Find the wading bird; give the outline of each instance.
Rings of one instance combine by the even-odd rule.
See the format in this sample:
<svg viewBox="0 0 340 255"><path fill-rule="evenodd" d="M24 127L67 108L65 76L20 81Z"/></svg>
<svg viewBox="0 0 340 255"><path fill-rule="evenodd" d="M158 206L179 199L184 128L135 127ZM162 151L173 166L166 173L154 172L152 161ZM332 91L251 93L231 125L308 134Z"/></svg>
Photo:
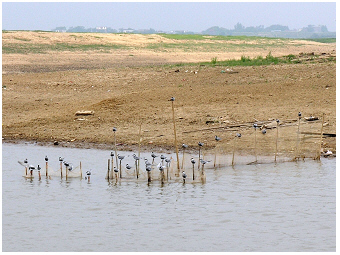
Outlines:
<svg viewBox="0 0 340 255"><path fill-rule="evenodd" d="M185 183L185 180L187 177L186 173L183 171L182 174L183 179L183 183Z"/></svg>

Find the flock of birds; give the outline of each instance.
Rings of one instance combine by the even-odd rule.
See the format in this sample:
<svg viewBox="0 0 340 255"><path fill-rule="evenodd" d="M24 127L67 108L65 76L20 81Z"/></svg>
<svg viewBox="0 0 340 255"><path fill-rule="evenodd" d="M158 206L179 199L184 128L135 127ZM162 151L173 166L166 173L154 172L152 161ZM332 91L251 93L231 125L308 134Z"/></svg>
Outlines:
<svg viewBox="0 0 340 255"><path fill-rule="evenodd" d="M23 177L29 178L33 178L33 171L37 171L38 173L39 179L41 179L41 169L42 169L38 163L37 167L36 167L28 162L27 158L23 161L18 161L19 164L25 167L25 176ZM62 178L62 165L66 166L65 167L66 175L67 177L67 173L70 173L76 169L73 164L66 161L61 157L59 157L60 167L60 173ZM46 176L50 177L52 176L48 175L48 167L47 165L49 160L48 156L45 156L46 168ZM86 179L90 180L91 172L89 169L86 173L85 179L88 180ZM80 176L82 176L82 173L80 168Z"/></svg>
<svg viewBox="0 0 340 255"><path fill-rule="evenodd" d="M132 169L134 170L134 174L138 180L139 176L139 169L140 171L139 162L144 161L145 168L145 172L148 176L147 179L150 183L152 180L150 173L155 168L159 170L160 176L159 180L162 182L171 178L169 171L173 158L171 157L169 158L162 154L157 156L153 151L151 154L152 161L150 162L148 158L144 157L138 157L135 153L131 155L135 163L135 168L127 163L124 168L128 171ZM117 159L119 162L119 167L117 161L114 167L114 152L111 152L111 162L112 168L108 167L107 179L116 179L116 180L124 178L122 172L122 162L126 157L123 155L117 154ZM198 171L200 171L201 181L205 181L204 165L212 161L206 160L199 158L199 161L202 165L202 167L198 166ZM193 176L192 180L195 181L195 168L196 160L192 157L190 161L193 168L192 170ZM182 168L182 173L181 175L183 183L185 183L188 176ZM182 144L183 149L188 148L187 144ZM160 161L155 163L157 157L159 157ZM204 146L200 141L199 146ZM215 139L220 140L220 138L216 136ZM177 176L179 177L179 168ZM129 157L130 155L126 156Z"/></svg>
<svg viewBox="0 0 340 255"><path fill-rule="evenodd" d="M144 156L145 170L148 176L148 182L152 181L150 173L155 166L160 172L162 182L165 178L165 169L166 171L166 179L169 179L169 171L172 158L168 158L163 155L158 156L153 152L151 153L152 163ZM116 154L116 166L114 166L114 159L115 153L111 151L111 168L108 166L107 179L111 179L116 178L116 180L123 178L121 164L125 157L124 155ZM33 178L33 171L38 171L39 179L41 178L40 170L41 170L40 164L36 166L29 164L27 158L23 162L19 161L17 162L26 168L26 173L25 177L29 178ZM198 142L198 160L197 169L202 170L200 173L202 181L205 181L204 165L212 161L201 159L201 149L205 143ZM66 178L75 168L72 163L66 162L63 157L59 157L60 167L60 175L63 176L62 164L65 166ZM132 156L135 162L135 174L138 180L140 168L139 165L143 158L139 157L134 153ZM182 144L183 153L182 164L182 179L184 183L188 177L183 167L184 157L184 152L188 145ZM192 170L192 180L195 181L195 166L196 162L194 158L191 158ZM253 127L255 130L260 128L263 135L267 133L266 129L254 122ZM90 180L91 170L87 170L85 178L86 180ZM127 163L124 168L128 171L131 170L133 167ZM180 167L178 161L176 177L179 177ZM46 176L48 176L47 169L48 156L45 157L46 165ZM215 141L218 142L222 140L219 136L215 135ZM160 158L160 162L156 165L154 160L158 157ZM235 138L241 138L241 134L236 132ZM299 121L302 115L300 111L298 115ZM331 155L331 152L327 151L324 155ZM80 175L82 178L81 164L80 162ZM278 127L280 122L277 118L276 122ZM234 154L233 152L232 165L234 164ZM113 130L114 134L117 130L114 126ZM256 131L255 133L255 147L256 145ZM174 97L169 100L174 102ZM216 153L215 158L214 166L215 168L216 157ZM177 160L178 158L178 150L177 152ZM276 153L275 155L275 162L276 160ZM119 162L119 168L118 165L118 160Z"/></svg>
<svg viewBox="0 0 340 255"><path fill-rule="evenodd" d="M167 172L166 177L168 178L169 174L168 170L169 170L172 159L162 155L158 156L153 152L151 153L152 163L146 158L144 156L145 169L146 173L150 173L154 166L159 170L162 177L166 168ZM116 166L113 166L114 156L114 152L111 152L112 164L112 168L107 170L112 171L112 179L114 175L118 178L122 178L122 171L121 164L125 157L124 155L117 154L117 161ZM33 171L38 171L39 179L41 178L40 170L41 170L40 164L36 166L29 164L27 158L23 161L18 161L18 163L25 167L26 171L25 177L29 178L33 178ZM204 172L204 165L212 161L209 160L204 160L201 158L200 151L201 147L203 147L204 143L198 141L199 151L198 166L198 170L202 169L201 174L201 178L203 182L205 177ZM65 161L63 157L59 157L60 167L60 173L62 178L62 165L65 165L66 177L68 172L72 172L75 168L72 163ZM138 180L139 174L139 162L144 158L138 157L135 153L132 156L135 162L135 173ZM195 168L196 160L193 158L191 158L192 170L192 180L195 181ZM188 176L183 169L183 163L182 165L182 179L184 184ZM91 170L87 170L85 178L86 180L90 180ZM131 170L133 167L127 163L125 166L126 170ZM221 141L221 138L215 134L215 141L217 142ZM156 166L154 162L157 157L160 157L160 161ZM182 144L182 149L185 150L189 146L185 144ZM236 133L235 137L241 138L241 133ZM45 156L46 165L48 161L48 156ZM264 135L267 131L263 128L262 132ZM257 124L254 124L254 129L258 128ZM113 127L113 132L117 132L117 129ZM110 174L108 171L107 178L110 179ZM48 176L47 167L46 168L46 176ZM152 181L150 177L148 177L148 181ZM119 161L119 168L118 165L118 159Z"/></svg>

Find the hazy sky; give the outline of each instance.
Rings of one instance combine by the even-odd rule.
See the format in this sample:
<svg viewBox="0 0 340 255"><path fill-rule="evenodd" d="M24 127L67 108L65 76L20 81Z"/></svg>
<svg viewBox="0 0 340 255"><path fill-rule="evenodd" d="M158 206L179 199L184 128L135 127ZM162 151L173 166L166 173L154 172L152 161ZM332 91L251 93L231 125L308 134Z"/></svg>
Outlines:
<svg viewBox="0 0 340 255"><path fill-rule="evenodd" d="M329 31L336 31L336 6L335 2L95 2L2 2L2 29L9 30L50 30L60 26L72 27L81 26L88 28L99 26L106 26L115 29L123 28L144 29L151 29L167 31L174 30L187 30L195 32L200 32L213 26L217 26L233 30L235 24L239 22L245 27L262 25L266 27L276 24L287 26L291 29L301 28L310 25L326 25Z"/></svg>

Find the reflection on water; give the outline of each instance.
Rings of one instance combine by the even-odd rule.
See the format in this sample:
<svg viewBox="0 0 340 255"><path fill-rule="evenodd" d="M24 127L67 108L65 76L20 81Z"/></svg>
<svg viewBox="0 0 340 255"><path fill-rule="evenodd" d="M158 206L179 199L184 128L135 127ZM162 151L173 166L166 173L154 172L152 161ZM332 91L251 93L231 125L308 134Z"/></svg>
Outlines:
<svg viewBox="0 0 340 255"><path fill-rule="evenodd" d="M336 243L336 206L335 183L336 159L322 159L321 161L291 162L277 164L243 165L228 166L215 169L211 167L206 169L206 183L185 183L179 182L165 183L155 182L148 185L145 180L123 180L117 183L106 180L108 151L85 149L78 149L2 144L2 178L3 196L2 220L3 251L158 251L307 251L335 251ZM62 156L76 164L82 162L83 172L91 169L91 182L78 178L61 179L55 175L50 180L43 175L41 180L23 178L24 168L16 162L28 158L31 163L44 165L44 156L49 155L51 168L58 169L58 157ZM124 163L134 164L132 158L127 157ZM141 155L150 158L149 153ZM133 153L120 152L126 155Z"/></svg>

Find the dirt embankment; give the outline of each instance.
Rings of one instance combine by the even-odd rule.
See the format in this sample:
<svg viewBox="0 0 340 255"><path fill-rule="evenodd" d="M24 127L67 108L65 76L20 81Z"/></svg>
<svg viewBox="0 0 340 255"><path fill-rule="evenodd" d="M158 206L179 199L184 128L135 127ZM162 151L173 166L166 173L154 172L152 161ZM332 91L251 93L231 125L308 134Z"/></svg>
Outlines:
<svg viewBox="0 0 340 255"><path fill-rule="evenodd" d="M16 141L25 140L52 143L56 141L63 146L94 146L112 149L113 139L112 127L117 127L116 138L122 149L136 149L140 138L139 131L141 127L141 143L143 149L174 149L174 139L171 96L175 97L174 105L178 144L186 143L194 150L197 146L198 140L204 142L206 150L216 148L228 154L232 151L236 132L242 133L242 138L236 142L237 150L247 153L254 153L254 130L251 125L256 122L261 126L269 124L266 135L257 136L259 153L272 155L275 147L276 131L270 128L272 120L280 119L279 148L281 154L294 154L297 142L297 114L300 110L303 114L300 126L300 149L305 153L318 151L321 121L306 122L303 117L316 116L320 118L325 114L323 132L331 134L336 133L336 67L335 62L314 62L304 61L303 64L259 66L253 67L192 66L186 65L179 67L160 65L167 63L210 61L214 57L221 59L229 59L243 55L255 56L268 54L267 50L236 49L232 52L217 51L193 52L188 53L178 49L168 51L150 50L150 48L137 48L146 37L124 35L121 42L136 48L112 50L108 52L88 51L52 51L45 53L35 53L21 54L9 53L3 55L3 80L2 99L3 141ZM271 49L272 54L282 55L295 54L299 52L312 52L316 55L323 53L335 55L335 44L306 43L302 44L288 43ZM10 39L23 42L35 42L33 38L24 40L25 34L17 34L8 39L3 33L3 43L10 45ZM323 149L336 150L335 137L326 136L323 140ZM44 33L45 41L66 40L64 37L50 38ZM76 115L76 111L94 111L89 115ZM150 36L150 41L165 40L157 36ZM223 139L217 144L214 139L215 134ZM109 39L104 37L103 44Z"/></svg>

